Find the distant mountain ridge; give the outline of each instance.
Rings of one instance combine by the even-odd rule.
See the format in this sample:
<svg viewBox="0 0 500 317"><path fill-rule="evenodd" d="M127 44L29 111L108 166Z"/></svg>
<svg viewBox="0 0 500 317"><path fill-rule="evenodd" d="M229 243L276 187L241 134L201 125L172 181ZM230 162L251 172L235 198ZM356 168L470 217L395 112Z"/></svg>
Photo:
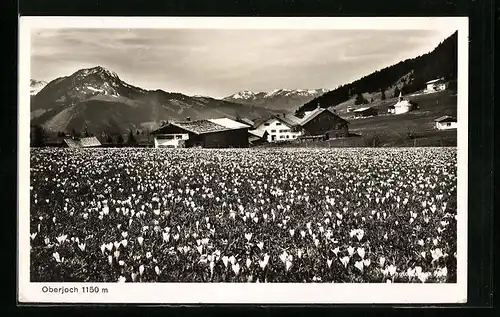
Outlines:
<svg viewBox="0 0 500 317"><path fill-rule="evenodd" d="M440 78L456 83L458 63L457 57L458 47L458 32L455 32L438 45L433 51L411 59L406 60L372 73L357 80L351 83L343 85L307 102L297 109L296 114L299 115L307 111L312 110L318 106L326 108L331 108L355 98L359 94L368 95L372 98L377 98L381 99L383 94L388 97L396 91L401 91L404 95L416 92L425 88L425 83L430 80Z"/></svg>
<svg viewBox="0 0 500 317"><path fill-rule="evenodd" d="M112 133L122 133L128 130L150 130L158 127L162 121L183 120L188 117L193 120L197 119L221 117L223 116L233 118L240 117L257 118L273 114L269 109L201 96L191 97L179 93L167 92L160 90L146 90L129 84L121 80L116 73L102 67L98 66L92 68L77 70L73 75L58 78L50 82L36 94L32 96L31 107L31 125L41 125L47 130L69 132L73 129L80 130L86 129L95 133L107 132Z"/></svg>
<svg viewBox="0 0 500 317"><path fill-rule="evenodd" d="M241 91L226 97L223 100L248 104L256 105L278 110L288 110L293 111L299 106L327 92L329 90L323 88L319 89L277 89L267 92L253 92L246 90Z"/></svg>

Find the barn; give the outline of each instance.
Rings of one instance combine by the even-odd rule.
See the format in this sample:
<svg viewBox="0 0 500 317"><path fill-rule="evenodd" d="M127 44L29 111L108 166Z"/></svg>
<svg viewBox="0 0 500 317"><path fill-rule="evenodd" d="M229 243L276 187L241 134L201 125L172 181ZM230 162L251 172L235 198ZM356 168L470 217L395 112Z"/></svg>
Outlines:
<svg viewBox="0 0 500 317"><path fill-rule="evenodd" d="M325 108L319 108L319 107L314 110L305 114L305 115L301 121L300 124L305 135L323 135L328 138L341 137L345 137L349 136L348 127L349 122L339 116L331 111Z"/></svg>
<svg viewBox="0 0 500 317"><path fill-rule="evenodd" d="M250 126L228 118L217 118L219 119L188 120L184 121L172 122L156 130L151 133L154 138L154 148L160 148L169 147L173 148L180 147L226 148L243 148L249 146L248 130Z"/></svg>
<svg viewBox="0 0 500 317"><path fill-rule="evenodd" d="M449 116L443 116L436 119L435 120L435 128L439 130L454 129L458 128L457 127L457 120L455 117Z"/></svg>

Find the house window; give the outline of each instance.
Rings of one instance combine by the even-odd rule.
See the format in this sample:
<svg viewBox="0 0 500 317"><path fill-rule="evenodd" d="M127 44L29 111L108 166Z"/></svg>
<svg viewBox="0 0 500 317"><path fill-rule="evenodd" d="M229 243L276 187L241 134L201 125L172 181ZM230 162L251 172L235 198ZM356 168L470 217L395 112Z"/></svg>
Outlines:
<svg viewBox="0 0 500 317"><path fill-rule="evenodd" d="M167 140L171 140L175 138L174 137L173 135L161 135L157 136L157 139Z"/></svg>
<svg viewBox="0 0 500 317"><path fill-rule="evenodd" d="M286 136L282 135L281 134L280 139L284 139L285 137Z"/></svg>
<svg viewBox="0 0 500 317"><path fill-rule="evenodd" d="M269 123L264 123L264 126L269 126L271 124Z"/></svg>
<svg viewBox="0 0 500 317"><path fill-rule="evenodd" d="M276 126L280 126L281 124L282 123L278 122L277 121Z"/></svg>
<svg viewBox="0 0 500 317"><path fill-rule="evenodd" d="M451 122L447 122L446 125L447 126L451 126Z"/></svg>
<svg viewBox="0 0 500 317"><path fill-rule="evenodd" d="M272 133L275 133L277 131L275 130L271 130Z"/></svg>
<svg viewBox="0 0 500 317"><path fill-rule="evenodd" d="M178 135L177 134L176 139L182 139L182 135Z"/></svg>
<svg viewBox="0 0 500 317"><path fill-rule="evenodd" d="M286 135L287 140L289 137L289 135Z"/></svg>

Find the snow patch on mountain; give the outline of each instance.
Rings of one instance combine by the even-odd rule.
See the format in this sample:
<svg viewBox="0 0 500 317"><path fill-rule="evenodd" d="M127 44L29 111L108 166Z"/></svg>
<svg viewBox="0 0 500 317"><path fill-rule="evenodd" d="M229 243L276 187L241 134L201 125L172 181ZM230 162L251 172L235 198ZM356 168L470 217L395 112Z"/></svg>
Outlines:
<svg viewBox="0 0 500 317"><path fill-rule="evenodd" d="M267 92L259 92L255 93L247 90L241 91L223 99L233 99L250 100L255 98L260 95L264 98L287 97L291 97L296 95L305 97L309 96L313 96L315 97L324 93L328 91L328 89L290 89L280 88L282 89L277 89Z"/></svg>
<svg viewBox="0 0 500 317"><path fill-rule="evenodd" d="M240 92L239 92L231 96L230 97L230 98L237 99L242 99L247 100L254 97L255 95L256 94L250 91L245 90Z"/></svg>

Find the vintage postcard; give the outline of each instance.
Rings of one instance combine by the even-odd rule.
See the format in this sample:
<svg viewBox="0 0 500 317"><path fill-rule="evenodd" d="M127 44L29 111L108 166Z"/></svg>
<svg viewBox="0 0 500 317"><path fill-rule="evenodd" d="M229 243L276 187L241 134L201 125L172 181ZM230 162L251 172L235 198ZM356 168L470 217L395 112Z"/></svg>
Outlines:
<svg viewBox="0 0 500 317"><path fill-rule="evenodd" d="M20 17L19 49L18 296L19 303L254 303L269 304L388 303L463 303L467 301L468 18L244 18Z"/></svg>

